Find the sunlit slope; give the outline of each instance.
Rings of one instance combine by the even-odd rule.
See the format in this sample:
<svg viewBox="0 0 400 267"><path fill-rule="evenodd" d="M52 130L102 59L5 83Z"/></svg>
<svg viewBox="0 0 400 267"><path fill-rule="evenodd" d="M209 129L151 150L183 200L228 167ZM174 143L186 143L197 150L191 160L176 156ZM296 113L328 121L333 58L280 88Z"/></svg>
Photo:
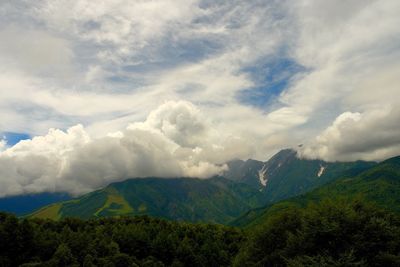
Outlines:
<svg viewBox="0 0 400 267"><path fill-rule="evenodd" d="M227 223L248 210L261 205L263 196L259 191L247 185L233 182L221 177L216 177L211 179L179 178L170 179L156 178L132 179L110 185L103 189L92 192L74 200L58 203L39 210L31 215L31 217L58 219L68 217L76 217L86 219L98 217L129 215L147 215L176 220L182 220L196 222L201 221L206 222Z"/></svg>

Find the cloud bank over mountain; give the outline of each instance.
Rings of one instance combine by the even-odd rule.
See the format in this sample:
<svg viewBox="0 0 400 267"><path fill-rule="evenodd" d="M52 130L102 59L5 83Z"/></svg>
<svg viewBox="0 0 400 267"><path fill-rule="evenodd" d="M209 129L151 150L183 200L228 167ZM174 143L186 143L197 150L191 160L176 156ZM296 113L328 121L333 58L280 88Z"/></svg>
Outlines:
<svg viewBox="0 0 400 267"><path fill-rule="evenodd" d="M398 107L390 108L369 111L362 114L358 113L345 112L335 119L331 126L322 132L312 144L300 150L300 155L310 158L323 158L332 161L339 159L345 161L352 161L361 159L370 160L385 159L399 154L400 148L400 128L396 124L398 121L400 114Z"/></svg>
<svg viewBox="0 0 400 267"><path fill-rule="evenodd" d="M212 127L203 116L198 108L188 102L181 101L177 102L167 102L151 112L145 121L131 124L125 130L112 133L100 138L92 138L86 131L82 125L77 125L70 128L65 132L57 129L51 129L45 136L37 136L30 140L24 140L0 153L0 196L28 193L51 192L68 192L76 195L88 192L115 181L119 181L131 177L201 177L206 178L218 174L227 169L225 162L241 154L246 155L250 149L246 142L225 132L221 133L215 132Z"/></svg>
<svg viewBox="0 0 400 267"><path fill-rule="evenodd" d="M11 147L1 142L0 186L5 194L11 192L39 191L52 183L52 188L85 191L126 175L176 175L203 176L220 171L219 163L232 158L253 158L265 160L279 149L303 144L301 156L335 161L360 159L377 160L400 154L399 125L400 87L400 1L359 0L326 2L302 0L266 1L210 1L206 0L172 1L165 0L147 1L114 0L110 1L22 0L5 0L0 4L0 132L22 133L37 137Z"/></svg>

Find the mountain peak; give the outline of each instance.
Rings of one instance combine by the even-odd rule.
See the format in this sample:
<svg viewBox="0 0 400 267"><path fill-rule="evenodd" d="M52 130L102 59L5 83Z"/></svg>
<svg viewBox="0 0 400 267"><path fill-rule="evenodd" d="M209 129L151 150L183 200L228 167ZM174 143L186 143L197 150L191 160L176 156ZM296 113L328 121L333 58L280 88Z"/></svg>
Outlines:
<svg viewBox="0 0 400 267"><path fill-rule="evenodd" d="M270 160L280 160L289 158L294 157L297 155L297 151L293 149L289 148L285 149L283 149L281 150L273 156L272 156Z"/></svg>

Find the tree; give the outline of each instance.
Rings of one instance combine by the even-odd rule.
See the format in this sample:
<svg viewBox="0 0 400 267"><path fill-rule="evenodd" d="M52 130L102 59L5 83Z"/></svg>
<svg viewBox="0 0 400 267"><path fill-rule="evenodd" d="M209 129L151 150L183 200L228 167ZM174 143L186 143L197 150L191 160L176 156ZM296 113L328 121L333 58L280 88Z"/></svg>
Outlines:
<svg viewBox="0 0 400 267"><path fill-rule="evenodd" d="M65 244L63 243L59 245L52 259L53 262L57 264L57 266L63 267L70 266L76 264L76 260L72 254L70 248Z"/></svg>
<svg viewBox="0 0 400 267"><path fill-rule="evenodd" d="M84 259L83 261L83 265L81 266L86 267L95 267L96 265L94 264L94 260L92 256L89 254L87 254Z"/></svg>

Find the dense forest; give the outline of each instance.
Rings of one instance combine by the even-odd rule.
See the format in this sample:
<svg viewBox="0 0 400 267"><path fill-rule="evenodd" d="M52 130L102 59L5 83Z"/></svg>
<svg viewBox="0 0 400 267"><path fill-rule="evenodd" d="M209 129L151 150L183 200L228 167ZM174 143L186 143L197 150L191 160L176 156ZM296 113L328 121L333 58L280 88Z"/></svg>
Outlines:
<svg viewBox="0 0 400 267"><path fill-rule="evenodd" d="M263 224L250 231L248 241L243 245L239 254L235 259L235 266L359 266L400 266L400 216L378 208L359 199L350 202L346 200L330 200L326 199L318 204L310 204L304 209L292 207L270 216Z"/></svg>
<svg viewBox="0 0 400 267"><path fill-rule="evenodd" d="M237 253L244 239L244 235L240 230L218 225L195 224L171 222L148 217L118 218L110 218L85 221L78 219L66 219L57 222L49 220L33 219L25 219L20 221L12 215L0 214L0 266L16 266L27 263L22 266L155 266L229 266L232 259Z"/></svg>
<svg viewBox="0 0 400 267"><path fill-rule="evenodd" d="M362 201L327 200L317 204L311 204L304 208L290 208L274 214L257 226L246 230L213 224L196 224L168 221L145 216L135 217L108 218L85 220L69 218L57 221L38 219L19 219L13 215L0 213L0 266L165 266L388 266L400 266L400 217L396 214L383 210Z"/></svg>

